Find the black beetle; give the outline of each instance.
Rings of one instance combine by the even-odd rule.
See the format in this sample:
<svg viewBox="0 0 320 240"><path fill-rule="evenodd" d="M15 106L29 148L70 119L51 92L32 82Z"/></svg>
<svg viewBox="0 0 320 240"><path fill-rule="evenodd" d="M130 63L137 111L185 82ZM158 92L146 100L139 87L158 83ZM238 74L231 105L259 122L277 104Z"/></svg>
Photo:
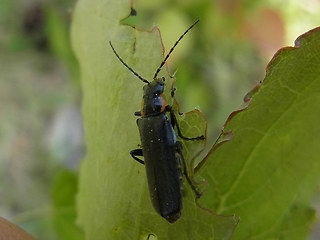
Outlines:
<svg viewBox="0 0 320 240"><path fill-rule="evenodd" d="M141 141L141 149L132 150L130 153L133 158L140 163L145 164L148 181L149 190L152 203L156 211L169 222L172 223L180 218L182 206L182 171L188 182L199 198L200 194L193 185L187 173L186 165L182 153L182 145L177 139L174 129L176 126L179 137L185 140L202 140L206 138L202 136L191 138L184 137L181 133L174 111L170 105L166 105L164 93L165 78L156 78L171 53L178 43L183 37L199 20L192 24L179 38L161 63L155 74L152 83L143 78L124 62L117 53L110 42L110 46L117 57L124 65L142 81L146 83L143 89L143 99L141 111L135 112L135 116L142 116L137 120ZM144 161L138 158L137 156L144 156ZM174 96L174 90L173 88L170 95ZM170 113L170 120L169 120L166 113Z"/></svg>

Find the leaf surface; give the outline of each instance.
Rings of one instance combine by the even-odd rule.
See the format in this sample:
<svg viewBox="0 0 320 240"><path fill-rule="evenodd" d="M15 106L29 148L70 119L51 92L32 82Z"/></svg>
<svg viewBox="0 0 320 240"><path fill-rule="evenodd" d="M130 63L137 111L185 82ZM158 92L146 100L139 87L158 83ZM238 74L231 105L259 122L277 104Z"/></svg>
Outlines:
<svg viewBox="0 0 320 240"><path fill-rule="evenodd" d="M76 214L75 201L77 189L77 175L69 170L61 170L55 178L52 189L53 213L53 223L55 228L58 235L61 240L75 239L80 240L84 239L83 233L80 230L75 224L76 218Z"/></svg>
<svg viewBox="0 0 320 240"><path fill-rule="evenodd" d="M79 223L84 230L87 239L146 239L151 236L161 239L229 239L237 222L233 216L227 217L214 216L196 206L194 194L190 191L189 186L185 184L184 192L186 196L183 203L184 207L181 218L176 223L171 224L157 214L151 204L149 196L144 166L134 161L129 154L130 150L137 148L140 142L138 130L133 113L140 110L143 83L127 69L122 64L113 53L108 42L111 41L115 49L127 64L144 78L150 81L163 58L163 48L158 28L148 32L141 31L128 26L120 25L121 20L128 16L130 12L130 1L96 1L80 0L77 5L73 17L72 37L73 47L81 67L83 98L83 114L87 155L81 166L78 201ZM204 133L206 126L205 121L198 110L180 117L181 131L187 136L193 137ZM185 157L190 164L194 149L201 149L204 143L199 143L193 150L188 152L195 143L184 143ZM170 96L172 82L164 66L158 77L166 76L166 95Z"/></svg>
<svg viewBox="0 0 320 240"><path fill-rule="evenodd" d="M268 66L266 76L260 89L253 94L250 106L244 111L235 114L226 125L224 132L232 131L233 139L210 152L205 162L198 172L203 177L208 180L210 186L202 198L202 203L220 214L236 213L241 219L233 239L253 240L272 239L305 239L307 235L315 213L311 210L310 199L319 183L320 173L319 148L320 138L319 112L320 102L320 29L315 29L297 38L294 47L280 49Z"/></svg>

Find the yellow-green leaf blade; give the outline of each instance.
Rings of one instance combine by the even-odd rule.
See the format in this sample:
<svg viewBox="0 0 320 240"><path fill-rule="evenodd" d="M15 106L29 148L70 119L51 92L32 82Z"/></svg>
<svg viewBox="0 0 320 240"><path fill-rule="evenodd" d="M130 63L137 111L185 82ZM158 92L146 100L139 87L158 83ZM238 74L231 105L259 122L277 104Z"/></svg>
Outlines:
<svg viewBox="0 0 320 240"><path fill-rule="evenodd" d="M227 125L225 131L233 131L233 139L219 147L208 157L200 172L203 177L209 180L210 186L202 201L219 213L234 213L240 216L241 220L238 228L236 229L234 239L281 239L292 239L284 234L286 222L294 222L296 228L303 227L303 235L306 236L314 215L310 214L310 198L320 180L319 144L320 140L319 110L320 104L320 30L316 29L300 37L296 42L296 48L282 48L275 56L268 67L266 77L259 91L254 94L249 108L235 115ZM289 221L288 218L293 217L299 218L296 213L292 213L297 206L305 211L300 211L300 221ZM208 201L215 198L215 202ZM303 216L307 216L307 220Z"/></svg>

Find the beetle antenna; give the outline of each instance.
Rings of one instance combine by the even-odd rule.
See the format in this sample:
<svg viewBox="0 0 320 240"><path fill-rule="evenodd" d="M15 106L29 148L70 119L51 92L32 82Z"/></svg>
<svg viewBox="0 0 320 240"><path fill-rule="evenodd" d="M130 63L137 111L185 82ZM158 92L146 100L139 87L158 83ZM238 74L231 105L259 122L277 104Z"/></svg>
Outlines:
<svg viewBox="0 0 320 240"><path fill-rule="evenodd" d="M175 43L173 47L171 48L169 52L164 59L157 70L154 76L154 78L155 80L157 76L163 66L167 60L174 49L182 38L187 34L189 30L195 26L199 21L198 19L197 21L190 26L180 37Z"/></svg>
<svg viewBox="0 0 320 240"><path fill-rule="evenodd" d="M142 81L148 84L150 84L148 80L147 82L147 80L143 78L130 67L123 61L114 48L110 40L109 43L113 51L122 64L126 67L135 75Z"/></svg>

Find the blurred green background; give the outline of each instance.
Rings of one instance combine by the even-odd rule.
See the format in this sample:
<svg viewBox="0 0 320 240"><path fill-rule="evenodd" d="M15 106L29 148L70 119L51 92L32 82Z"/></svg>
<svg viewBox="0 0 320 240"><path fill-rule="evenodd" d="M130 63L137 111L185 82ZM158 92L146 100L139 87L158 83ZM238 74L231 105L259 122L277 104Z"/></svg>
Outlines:
<svg viewBox="0 0 320 240"><path fill-rule="evenodd" d="M75 227L67 224L75 220L74 198L77 187L77 171L79 164L85 153L81 115L81 93L80 70L71 50L69 32L75 0L65 1L0 0L0 85L0 114L1 118L0 133L0 215L19 225L39 239L81 239L80 234ZM263 80L266 66L276 51L283 46L292 46L295 39L303 33L318 26L320 21L320 2L315 0L247 1L167 0L141 0L133 3L138 16L123 20L122 24L132 24L141 29L149 30L156 25L160 28L166 53L178 38L197 18L201 21L178 46L168 61L169 71L176 76L177 98L183 112L198 108L204 113L208 121L209 142L213 143L229 113L241 107L245 94L257 83ZM320 239L320 224L317 222L309 239Z"/></svg>

